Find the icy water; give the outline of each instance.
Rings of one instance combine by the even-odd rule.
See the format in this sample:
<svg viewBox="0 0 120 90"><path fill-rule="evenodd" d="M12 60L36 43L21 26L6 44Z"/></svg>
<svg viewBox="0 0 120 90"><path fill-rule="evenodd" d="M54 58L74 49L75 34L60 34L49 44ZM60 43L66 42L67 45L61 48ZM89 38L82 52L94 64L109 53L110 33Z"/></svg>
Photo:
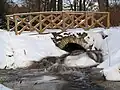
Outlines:
<svg viewBox="0 0 120 90"><path fill-rule="evenodd" d="M14 90L113 90L111 89L105 89L107 88L102 85L99 85L98 82L100 83L104 81L101 80L100 82L99 80L94 82L93 80L93 82L89 81L88 75L87 77L84 73L80 74L82 73L75 75L68 74L56 75L48 73L41 72L41 71L37 69L38 70L34 69L36 70L0 70L0 83L1 83L10 88Z"/></svg>

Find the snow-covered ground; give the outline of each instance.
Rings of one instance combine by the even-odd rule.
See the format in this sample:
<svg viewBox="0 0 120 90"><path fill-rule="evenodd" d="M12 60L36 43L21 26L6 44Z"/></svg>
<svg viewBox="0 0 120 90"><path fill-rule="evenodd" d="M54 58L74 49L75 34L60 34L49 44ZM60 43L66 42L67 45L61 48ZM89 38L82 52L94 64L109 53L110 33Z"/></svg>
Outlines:
<svg viewBox="0 0 120 90"><path fill-rule="evenodd" d="M55 45L51 39L52 35L53 34L44 34L40 35L35 32L25 32L18 36L15 35L14 32L8 32L4 30L0 30L0 58L1 56L0 63L0 67L1 69L6 68L16 68L23 67L27 66L31 64L31 61L37 61L47 56L59 56L66 53L68 53L62 50L61 50L57 47ZM88 32L92 34L90 34L90 41L93 40L94 40L94 45L103 50L104 60L105 61L97 66L99 68L103 68L103 71L102 71L106 77L107 80L120 81L120 45L119 41L120 35L120 27L113 27L109 29L98 28L92 29L89 31ZM92 62L94 61L89 59L88 62L87 59L87 58L82 57L87 60L86 61L83 61L81 57L78 62L76 61L78 64L79 65L83 65L81 66L88 65L86 66L96 64L96 62ZM95 34L91 33L92 31L95 32L102 32L107 35L108 35L108 37L102 41L103 40L100 40L101 37L97 34ZM83 32L83 29L76 28L78 29L72 29L66 30L69 32ZM54 30L46 30L45 33L49 31L50 32L56 31ZM74 62L74 64L73 67L75 64ZM87 62L87 64L85 63ZM58 31L59 33L59 30Z"/></svg>
<svg viewBox="0 0 120 90"><path fill-rule="evenodd" d="M85 54L87 53L84 53L79 55L73 56L69 56L65 59L65 63L66 65L71 67L80 66L82 68L90 66L92 66L99 64L97 63L92 59L89 57L87 57L89 56Z"/></svg>
<svg viewBox="0 0 120 90"><path fill-rule="evenodd" d="M37 61L47 56L59 56L65 53L67 52L61 50L57 47L55 45L51 39L51 34L43 35L30 35L35 33L25 33L19 36L14 35L14 32L9 32L11 33L4 31L0 31L0 50L1 48L0 55L1 59L0 60L0 68L2 68L2 69L6 67L7 68L20 68L25 66L30 65L30 61Z"/></svg>
<svg viewBox="0 0 120 90"><path fill-rule="evenodd" d="M14 89L10 89L1 84L0 85L0 90L12 90Z"/></svg>

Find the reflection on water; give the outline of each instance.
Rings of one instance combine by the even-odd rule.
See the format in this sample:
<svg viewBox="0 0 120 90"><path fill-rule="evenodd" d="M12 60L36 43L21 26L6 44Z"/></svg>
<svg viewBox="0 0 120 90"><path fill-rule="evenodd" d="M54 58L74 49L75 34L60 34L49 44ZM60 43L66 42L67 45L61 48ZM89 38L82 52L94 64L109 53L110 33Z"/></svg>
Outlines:
<svg viewBox="0 0 120 90"><path fill-rule="evenodd" d="M69 84L64 84L64 86L60 89L63 90L105 90L103 87L95 85L92 85L88 86L90 85L86 86L88 85L83 85L83 86L78 84L72 83L67 83Z"/></svg>
<svg viewBox="0 0 120 90"><path fill-rule="evenodd" d="M33 79L33 78L26 79L20 83L18 81L10 82L3 83L10 88L14 89L15 90L106 90L102 87L94 84L92 84L88 81L82 80L84 81L68 81L60 80L55 77L51 76L53 77L49 76L43 76L39 77Z"/></svg>
<svg viewBox="0 0 120 90"><path fill-rule="evenodd" d="M34 87L35 90L105 90L104 87L96 85L97 84L90 84L92 83L87 80L88 79L83 79L83 81L79 80L81 81L77 80L78 81L73 81L69 80L71 81L57 80L59 79L52 77L54 76L50 77L52 76L43 76L41 77L46 77L46 79L42 78L45 79L41 81L43 82L38 82Z"/></svg>
<svg viewBox="0 0 120 90"><path fill-rule="evenodd" d="M93 85L89 83L84 83L84 81L82 82L67 82L54 80L53 81L42 83L36 85L34 89L37 90L106 90L102 87L94 84Z"/></svg>
<svg viewBox="0 0 120 90"><path fill-rule="evenodd" d="M89 78L89 74L84 72L65 73L61 75L55 75L48 73L44 73L37 70L17 70L19 71L10 70L12 71L8 70L10 71L5 70L1 70L0 73L1 78L5 78L3 84L8 87L14 90L105 90L104 87L96 85L97 84L92 84L90 79Z"/></svg>

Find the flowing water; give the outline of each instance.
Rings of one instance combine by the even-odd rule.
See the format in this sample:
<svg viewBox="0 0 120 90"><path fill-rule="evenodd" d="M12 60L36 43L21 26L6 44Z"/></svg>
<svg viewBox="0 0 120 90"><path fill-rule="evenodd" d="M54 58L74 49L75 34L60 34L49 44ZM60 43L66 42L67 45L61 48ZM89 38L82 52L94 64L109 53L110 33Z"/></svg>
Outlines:
<svg viewBox="0 0 120 90"><path fill-rule="evenodd" d="M0 70L0 83L1 83L10 88L14 90L119 90L120 86L120 82L115 82L105 81L105 80L103 76L100 72L100 70L92 66L92 67L85 68L73 67L72 68L67 66L67 68L62 61L63 61L66 56L65 54L64 56L58 57L49 57L45 58L39 62L34 62L34 65L33 63L32 68L34 67L35 68L37 67L37 69L32 69L29 68L25 69L5 70ZM42 70L39 68L43 68Z"/></svg>
<svg viewBox="0 0 120 90"><path fill-rule="evenodd" d="M90 80L89 75L85 75L87 74L83 72L78 73L80 72L71 72L73 73L69 72L69 73L56 74L45 72L40 71L39 69L27 70L17 69L19 70L0 70L0 82L6 86L15 90L105 90L103 86L100 86L95 83L92 83Z"/></svg>

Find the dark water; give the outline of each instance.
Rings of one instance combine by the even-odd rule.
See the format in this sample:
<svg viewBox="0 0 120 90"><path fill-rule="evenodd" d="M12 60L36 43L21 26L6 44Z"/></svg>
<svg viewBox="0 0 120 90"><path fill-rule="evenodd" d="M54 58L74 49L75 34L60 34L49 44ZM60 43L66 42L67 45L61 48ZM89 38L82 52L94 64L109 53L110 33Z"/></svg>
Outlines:
<svg viewBox="0 0 120 90"><path fill-rule="evenodd" d="M69 82L71 81L67 82L62 80L50 80L52 81L46 80L48 81L44 80L46 81L42 80L38 80L34 81L35 80L31 81L28 80L24 81L22 83L16 82L18 81L14 82L7 82L3 84L15 90L105 90L105 89L104 87L93 84L94 85L87 83L88 84L83 84L84 82L85 81L81 82Z"/></svg>
<svg viewBox="0 0 120 90"><path fill-rule="evenodd" d="M89 77L89 75L85 75L85 73L65 73L61 75L56 75L54 74L41 72L40 70L0 70L0 82L6 86L12 89L17 90L107 90L102 86L96 84L98 83L94 83L90 81L88 77Z"/></svg>
<svg viewBox="0 0 120 90"><path fill-rule="evenodd" d="M69 84L65 84L62 88L61 90L105 90L105 88L101 86L95 85L88 86L84 85L80 85L75 83L67 83Z"/></svg>

